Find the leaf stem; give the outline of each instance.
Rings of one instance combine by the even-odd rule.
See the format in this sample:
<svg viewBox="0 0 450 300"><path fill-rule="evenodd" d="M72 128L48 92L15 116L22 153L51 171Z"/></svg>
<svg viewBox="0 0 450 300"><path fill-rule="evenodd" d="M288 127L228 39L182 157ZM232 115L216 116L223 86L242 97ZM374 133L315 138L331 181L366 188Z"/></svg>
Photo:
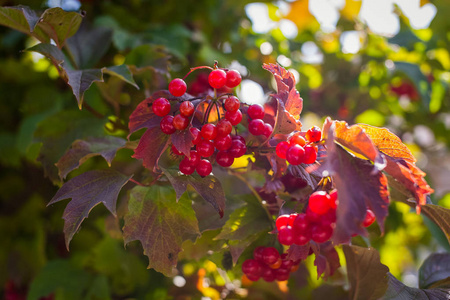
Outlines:
<svg viewBox="0 0 450 300"><path fill-rule="evenodd" d="M100 119L103 119L105 116L96 110L87 103L85 102L84 101L83 105L86 109L86 110L90 112L96 117Z"/></svg>

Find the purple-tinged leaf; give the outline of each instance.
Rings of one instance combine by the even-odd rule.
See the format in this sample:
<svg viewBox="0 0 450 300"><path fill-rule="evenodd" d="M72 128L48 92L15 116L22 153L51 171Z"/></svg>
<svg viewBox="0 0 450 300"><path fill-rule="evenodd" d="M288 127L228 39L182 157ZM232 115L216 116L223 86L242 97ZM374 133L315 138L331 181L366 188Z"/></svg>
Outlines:
<svg viewBox="0 0 450 300"><path fill-rule="evenodd" d="M412 299L417 300L440 300L449 299L449 288L421 289L409 287L405 285L394 277L391 273L388 273L388 287L386 292L381 299L388 300L408 300Z"/></svg>
<svg viewBox="0 0 450 300"><path fill-rule="evenodd" d="M46 43L50 41L49 37L39 27L35 28L36 25L39 20L39 18L33 10L26 6L19 5L14 7L0 7L0 25L6 26L32 36L36 38L40 41Z"/></svg>
<svg viewBox="0 0 450 300"><path fill-rule="evenodd" d="M273 131L272 135L279 134L289 134L296 130L301 130L302 126L301 122L298 120L291 114L287 111L285 105L282 100L277 97L277 95L271 95L277 99L277 112L275 118L275 123L273 127Z"/></svg>
<svg viewBox="0 0 450 300"><path fill-rule="evenodd" d="M350 299L362 299L373 300L382 298L388 287L388 280L389 268L381 263L379 254L375 248L366 248L355 246L343 245L343 250L346 258L348 279L350 283Z"/></svg>
<svg viewBox="0 0 450 300"><path fill-rule="evenodd" d="M103 74L102 70L98 69L76 70L70 70L66 69L65 71L68 79L67 83L71 86L73 93L76 98L78 103L78 107L81 109L83 104L84 96L84 92L91 86L94 81L103 82Z"/></svg>
<svg viewBox="0 0 450 300"><path fill-rule="evenodd" d="M145 187L137 186L130 191L128 207L129 211L125 218L125 222L123 230L125 244L135 240L139 240L143 247L144 253L149 259L149 263L148 268L153 268L157 271L169 276L175 275L176 271L175 268L182 243L189 239L194 241L200 234L196 217L189 199L187 195L182 196L177 203L175 192L171 187L166 187L154 185L150 187Z"/></svg>
<svg viewBox="0 0 450 300"><path fill-rule="evenodd" d="M129 122L128 124L130 133L128 137L133 133L140 129L144 128L151 129L149 128L159 127L160 121L161 123L162 118L153 113L152 108L152 102L157 98L150 97L140 102L129 118Z"/></svg>
<svg viewBox="0 0 450 300"><path fill-rule="evenodd" d="M132 176L126 176L114 170L107 169L105 170L99 170L89 171L71 179L62 186L51 200L48 205L50 205L65 199L71 198L72 199L67 205L63 214L63 219L65 220L64 229L66 246L69 250L69 244L74 234L76 233L84 219L88 217L90 211L99 203L103 203L110 212L114 215L116 214L116 203L119 192Z"/></svg>
<svg viewBox="0 0 450 300"><path fill-rule="evenodd" d="M444 234L449 242L450 244L450 209L446 208L436 205L431 204L427 204L422 206L422 211L424 215L425 215L436 224L437 224Z"/></svg>
<svg viewBox="0 0 450 300"><path fill-rule="evenodd" d="M339 256L332 243L330 241L325 243L319 244L314 247L315 243L310 244L315 254L315 259L314 264L317 268L317 280L323 274L325 281L330 275L331 277L334 273L340 266Z"/></svg>
<svg viewBox="0 0 450 300"><path fill-rule="evenodd" d="M159 127L154 127L147 130L141 138L139 142L138 146L135 150L135 154L131 157L138 159L143 159L143 166L149 170L153 172L155 171L160 157L167 147L168 146L169 136L163 133Z"/></svg>
<svg viewBox="0 0 450 300"><path fill-rule="evenodd" d="M436 283L442 280L449 279L450 281L450 253L433 253L425 260L419 270L419 288L430 288Z"/></svg>
<svg viewBox="0 0 450 300"><path fill-rule="evenodd" d="M109 167L116 154L117 150L125 146L126 140L117 137L109 136L104 137L94 138L89 138L85 140L76 140L68 151L60 159L56 164L59 170L59 176L63 179L65 179L68 173L77 168L91 157L99 155L103 157L107 162Z"/></svg>
<svg viewBox="0 0 450 300"><path fill-rule="evenodd" d="M192 144L193 137L190 131L190 126L189 126L184 130L175 132L175 133L171 135L171 140L176 149L181 152L188 157L190 157L190 152Z"/></svg>
<svg viewBox="0 0 450 300"><path fill-rule="evenodd" d="M310 244L309 242L305 245L300 246L298 245L291 245L288 250L288 254L287 258L294 261L303 260L304 260L308 257L310 249Z"/></svg>

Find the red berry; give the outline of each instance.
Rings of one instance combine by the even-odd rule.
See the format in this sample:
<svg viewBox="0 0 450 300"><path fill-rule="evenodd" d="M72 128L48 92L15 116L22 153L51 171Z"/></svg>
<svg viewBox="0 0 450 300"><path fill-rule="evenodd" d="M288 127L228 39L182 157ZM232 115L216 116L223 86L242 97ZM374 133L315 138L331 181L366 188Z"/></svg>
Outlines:
<svg viewBox="0 0 450 300"><path fill-rule="evenodd" d="M283 141L278 144L277 144L276 148L276 152L277 156L283 159L286 159L286 155L287 151L288 150L290 146L288 142L284 141Z"/></svg>
<svg viewBox="0 0 450 300"><path fill-rule="evenodd" d="M240 102L238 98L234 96L230 96L224 101L225 110L228 111L232 112L233 111L237 111L240 107Z"/></svg>
<svg viewBox="0 0 450 300"><path fill-rule="evenodd" d="M193 137L192 143L193 145L197 145L201 140L201 136L200 131L198 128L192 127L191 126L190 131Z"/></svg>
<svg viewBox="0 0 450 300"><path fill-rule="evenodd" d="M217 134L217 130L214 124L208 123L203 125L201 131L201 135L204 139L208 140L212 140L216 138Z"/></svg>
<svg viewBox="0 0 450 300"><path fill-rule="evenodd" d="M280 256L277 250L273 247L266 247L262 252L264 263L267 263L265 264L270 265L276 262L280 257Z"/></svg>
<svg viewBox="0 0 450 300"><path fill-rule="evenodd" d="M301 146L304 147L306 143L306 141L303 137L298 134L296 134L290 137L289 142L291 146L296 144Z"/></svg>
<svg viewBox="0 0 450 300"><path fill-rule="evenodd" d="M261 135L264 131L264 126L265 122L260 119L255 119L249 122L248 129L250 133L256 136Z"/></svg>
<svg viewBox="0 0 450 300"><path fill-rule="evenodd" d="M258 246L258 247L254 249L253 255L254 259L258 261L263 262L263 253L262 253L265 248L266 247L260 246Z"/></svg>
<svg viewBox="0 0 450 300"><path fill-rule="evenodd" d="M288 259L283 259L280 268L287 269L289 269L289 271L294 264L294 262L292 260Z"/></svg>
<svg viewBox="0 0 450 300"><path fill-rule="evenodd" d="M217 135L218 137L222 137L230 134L233 128L231 122L226 119L222 119L217 123L216 127L217 131Z"/></svg>
<svg viewBox="0 0 450 300"><path fill-rule="evenodd" d="M311 239L311 233L308 229L308 231L303 231L305 232L298 233L294 235L294 244L301 246L306 245Z"/></svg>
<svg viewBox="0 0 450 300"><path fill-rule="evenodd" d="M325 225L331 225L336 222L336 211L332 209L331 208L328 212L321 216L320 224Z"/></svg>
<svg viewBox="0 0 450 300"><path fill-rule="evenodd" d="M190 153L190 157L188 158L187 157L184 159L188 159L190 163L192 165L195 167L197 166L201 159L201 158L200 154L196 151L195 150L191 150Z"/></svg>
<svg viewBox="0 0 450 300"><path fill-rule="evenodd" d="M247 113L251 119L262 119L264 116L265 115L264 108L262 105L258 104L253 104L248 107Z"/></svg>
<svg viewBox="0 0 450 300"><path fill-rule="evenodd" d="M314 212L308 207L306 211L306 215L307 219L310 224L315 223L319 223L321 221L322 215L320 215Z"/></svg>
<svg viewBox="0 0 450 300"><path fill-rule="evenodd" d="M265 265L263 265L261 269L261 278L267 282L271 282L275 280L275 272L269 267Z"/></svg>
<svg viewBox="0 0 450 300"><path fill-rule="evenodd" d="M179 155L183 155L182 151L181 153L172 143L171 149L174 154Z"/></svg>
<svg viewBox="0 0 450 300"><path fill-rule="evenodd" d="M273 128L269 123L265 123L264 125L264 129L262 134L267 138L269 138L269 137L272 133L273 132Z"/></svg>
<svg viewBox="0 0 450 300"><path fill-rule="evenodd" d="M170 102L165 98L157 98L152 104L152 110L156 115L161 117L165 116L170 112L171 108Z"/></svg>
<svg viewBox="0 0 450 300"><path fill-rule="evenodd" d="M299 266L299 264L295 264L291 267L290 272L290 273L295 272L298 270Z"/></svg>
<svg viewBox="0 0 450 300"><path fill-rule="evenodd" d="M178 130L184 130L189 124L189 118L180 114L177 114L173 119L173 126Z"/></svg>
<svg viewBox="0 0 450 300"><path fill-rule="evenodd" d="M294 165L298 165L302 163L304 159L305 153L305 152L304 148L299 145L294 145L289 147L286 152L286 159L290 164Z"/></svg>
<svg viewBox="0 0 450 300"><path fill-rule="evenodd" d="M275 271L275 276L277 281L285 281L289 279L290 271L285 269L280 268Z"/></svg>
<svg viewBox="0 0 450 300"><path fill-rule="evenodd" d="M290 214L288 225L291 226L293 226L293 224L298 215L298 213L294 213Z"/></svg>
<svg viewBox="0 0 450 300"><path fill-rule="evenodd" d="M234 158L229 152L225 151L219 151L217 154L216 158L216 162L221 166L224 167L228 167L232 165L234 161Z"/></svg>
<svg viewBox="0 0 450 300"><path fill-rule="evenodd" d="M226 72L220 69L215 69L217 70L214 70L210 73L208 78L208 82L213 88L218 89L222 88L225 84L227 80L226 76Z"/></svg>
<svg viewBox="0 0 450 300"><path fill-rule="evenodd" d="M181 103L179 110L180 110L180 114L184 116L189 117L192 115L193 115L195 108L191 101L185 101Z"/></svg>
<svg viewBox="0 0 450 300"><path fill-rule="evenodd" d="M228 151L234 158L238 158L244 155L245 154L247 149L245 144L240 141L242 140L235 139L233 140L232 140L230 148L229 147Z"/></svg>
<svg viewBox="0 0 450 300"><path fill-rule="evenodd" d="M240 84L242 79L240 74L238 71L234 70L228 70L226 73L226 86L230 88L233 88L239 85Z"/></svg>
<svg viewBox="0 0 450 300"><path fill-rule="evenodd" d="M170 115L167 115L161 120L160 125L161 131L166 134L172 134L176 132L176 129L173 124L174 117Z"/></svg>
<svg viewBox="0 0 450 300"><path fill-rule="evenodd" d="M298 234L299 234L309 230L309 222L307 218L306 214L299 214L294 221L292 226L297 235Z"/></svg>
<svg viewBox="0 0 450 300"><path fill-rule="evenodd" d="M261 264L257 261L253 259L246 259L242 265L242 269L243 273L247 275L253 275L260 276L261 272Z"/></svg>
<svg viewBox="0 0 450 300"><path fill-rule="evenodd" d="M227 111L225 114L225 119L226 119L234 126L238 125L242 120L242 114L240 110L239 109L235 111Z"/></svg>
<svg viewBox="0 0 450 300"><path fill-rule="evenodd" d="M246 142L244 138L245 137L243 137L239 135L236 135L232 136L233 141L234 140L238 140L241 141L245 146Z"/></svg>
<svg viewBox="0 0 450 300"><path fill-rule="evenodd" d="M282 226L278 231L278 241L283 245L287 245L289 246L293 244L294 242L294 232L291 226Z"/></svg>
<svg viewBox="0 0 450 300"><path fill-rule="evenodd" d="M290 218L290 215L286 214L282 214L284 215L280 215L276 220L276 226L278 230L283 226L287 226L289 222Z"/></svg>
<svg viewBox="0 0 450 300"><path fill-rule="evenodd" d="M201 140L199 144L196 147L197 150L199 154L203 157L207 157L211 156L214 152L215 148L214 149L214 145L211 141L205 140Z"/></svg>
<svg viewBox="0 0 450 300"><path fill-rule="evenodd" d="M208 176L211 172L212 170L212 166L209 160L203 159L201 159L196 168L197 173L202 177Z"/></svg>
<svg viewBox="0 0 450 300"><path fill-rule="evenodd" d="M260 276L258 275L246 275L249 280L254 281L258 281L260 278Z"/></svg>
<svg viewBox="0 0 450 300"><path fill-rule="evenodd" d="M317 142L321 140L321 133L322 135L320 128L316 126L313 126L307 131L305 136L308 141L311 142Z"/></svg>
<svg viewBox="0 0 450 300"><path fill-rule="evenodd" d="M184 95L187 89L187 86L184 80L179 78L174 78L169 84L169 91L173 96L178 97Z"/></svg>
<svg viewBox="0 0 450 300"><path fill-rule="evenodd" d="M330 192L329 197L330 200L329 205L333 210L336 210L338 203L338 194L337 190L334 190Z"/></svg>
<svg viewBox="0 0 450 300"><path fill-rule="evenodd" d="M280 267L282 263L282 259L280 257L276 262L268 266L272 269L276 269L280 268Z"/></svg>
<svg viewBox="0 0 450 300"><path fill-rule="evenodd" d="M232 144L232 140L230 135L229 134L224 136L219 136L215 138L214 143L215 148L220 151L224 151L229 149L230 148Z"/></svg>
<svg viewBox="0 0 450 300"><path fill-rule="evenodd" d="M186 156L180 163L179 168L180 172L181 172L186 175L190 175L193 174L196 169L196 167L190 163L189 159Z"/></svg>
<svg viewBox="0 0 450 300"><path fill-rule="evenodd" d="M329 240L332 236L333 232L333 228L331 226L327 226L314 225L311 229L311 239L317 243L323 243Z"/></svg>
<svg viewBox="0 0 450 300"><path fill-rule="evenodd" d="M305 152L304 161L305 164L312 164L316 161L317 155L316 148L310 145L306 145L304 148Z"/></svg>
<svg viewBox="0 0 450 300"><path fill-rule="evenodd" d="M373 222L374 224L375 219L376 219L375 215L372 210L368 209L367 209L364 221L363 222L363 226L365 227L369 227Z"/></svg>
<svg viewBox="0 0 450 300"><path fill-rule="evenodd" d="M329 196L326 192L322 191L317 191L310 195L309 200L309 209L314 212L320 215L323 215L328 212L328 211L331 207L330 206L330 201Z"/></svg>

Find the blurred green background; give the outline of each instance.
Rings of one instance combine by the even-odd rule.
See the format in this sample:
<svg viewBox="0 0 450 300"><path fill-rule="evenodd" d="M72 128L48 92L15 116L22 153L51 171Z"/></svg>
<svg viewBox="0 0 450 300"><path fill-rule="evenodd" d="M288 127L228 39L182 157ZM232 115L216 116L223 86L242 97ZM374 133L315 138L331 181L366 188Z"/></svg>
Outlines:
<svg viewBox="0 0 450 300"><path fill-rule="evenodd" d="M87 11L81 30L101 32L103 37L86 46L91 52L89 61L79 62L79 68L96 68L124 64L136 66L131 70L140 90L113 77L105 76L105 83L94 83L85 95L85 102L109 118L107 124L87 125L86 132L105 126L115 135L126 136L118 124L126 124L129 115L140 101L157 89L166 88L170 77L183 77L191 67L213 64L217 59L220 66L239 69L244 79L238 93L242 101L249 103L264 102L275 87L270 74L261 68L262 63L278 63L296 75L304 106L301 118L305 128L321 124L326 116L352 123L364 123L388 128L402 138L418 160L417 165L427 173L427 180L435 192L430 198L433 203L450 208L450 17L450 4L447 0L403 1L309 0L261 2L235 0L159 1L148 0L110 1L83 0L51 1L0 1L1 6L25 5L36 10L59 6L66 10ZM222 270L205 258L180 261L183 276L167 278L152 270L146 270L147 260L138 244L124 248L120 230L121 218L127 206L122 195L118 203L119 219L113 219L102 206L95 208L71 243L71 251L67 252L64 243L62 214L64 203L45 207L61 183L43 167L45 152L42 147L50 147L53 155L64 153L74 139L84 136L84 132L72 132L68 123L66 139L50 132L61 130L64 112L80 113L71 90L48 60L37 53L21 51L34 45L37 41L20 32L0 26L0 294L9 299L70 299L199 299L206 296L213 300L230 292L235 298L284 299L286 286L274 291L261 284L252 289L242 288L239 281L225 281ZM431 252L450 251L450 246L440 230L424 217L417 215L406 205L396 202L391 205L384 237L375 230L370 232L370 243L379 250L382 262L390 268L391 273L408 285L417 287L417 269ZM307 276L289 284L290 289L309 292L321 285L311 260L303 265ZM122 149L115 163L134 167L130 150ZM70 177L93 167L106 165L102 159L92 158ZM189 87L201 83L201 76L190 75L187 80ZM339 284L345 283L342 269L329 281Z"/></svg>

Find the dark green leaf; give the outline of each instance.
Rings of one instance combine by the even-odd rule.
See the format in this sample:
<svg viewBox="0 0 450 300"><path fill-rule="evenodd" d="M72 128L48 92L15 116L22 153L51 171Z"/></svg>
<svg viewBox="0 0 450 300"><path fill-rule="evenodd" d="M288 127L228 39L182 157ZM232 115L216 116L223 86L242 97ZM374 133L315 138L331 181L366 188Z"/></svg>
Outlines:
<svg viewBox="0 0 450 300"><path fill-rule="evenodd" d="M189 199L187 195L182 196L177 203L176 199L176 195L172 188L154 185L150 187L144 187L138 186L132 189L129 195L129 211L125 218L125 224L123 229L125 245L134 240L139 240L143 246L144 254L148 256L149 260L149 267L170 276L175 274L174 266L176 266L178 254L182 250L181 245L187 239L195 240L199 233L197 220Z"/></svg>
<svg viewBox="0 0 450 300"><path fill-rule="evenodd" d="M20 5L15 7L0 7L0 25L6 26L24 33L29 34L35 37L42 42L49 42L49 38L39 27L35 29L35 27L39 19L35 12L28 7Z"/></svg>
<svg viewBox="0 0 450 300"><path fill-rule="evenodd" d="M130 84L136 88L139 89L139 87L134 80L133 76L128 66L123 64L122 65L114 66L110 67L102 68L102 72L110 75L115 76Z"/></svg>
<svg viewBox="0 0 450 300"><path fill-rule="evenodd" d="M110 212L114 215L116 214L116 204L118 195L123 186L127 183L131 176L127 176L110 169L105 170L99 170L89 171L71 179L62 186L51 200L48 205L50 205L65 199L71 198L72 199L67 205L64 211L63 218L65 220L64 229L67 250L72 238L79 228L84 219L88 217L90 211L99 203L103 203Z"/></svg>
<svg viewBox="0 0 450 300"><path fill-rule="evenodd" d="M443 300L449 298L449 291L444 289L424 289L412 288L405 285L394 277L392 274L388 273L389 285L383 299L388 300L408 300L412 299L417 300Z"/></svg>
<svg viewBox="0 0 450 300"><path fill-rule="evenodd" d="M103 74L102 70L98 69L76 70L71 70L65 69L68 80L68 84L70 85L78 103L78 107L81 109L83 103L84 97L84 93L92 84L95 81L103 82Z"/></svg>
<svg viewBox="0 0 450 300"><path fill-rule="evenodd" d="M445 279L450 278L450 253L434 253L429 256L423 263L419 270L419 288L430 288L433 284L437 282Z"/></svg>

